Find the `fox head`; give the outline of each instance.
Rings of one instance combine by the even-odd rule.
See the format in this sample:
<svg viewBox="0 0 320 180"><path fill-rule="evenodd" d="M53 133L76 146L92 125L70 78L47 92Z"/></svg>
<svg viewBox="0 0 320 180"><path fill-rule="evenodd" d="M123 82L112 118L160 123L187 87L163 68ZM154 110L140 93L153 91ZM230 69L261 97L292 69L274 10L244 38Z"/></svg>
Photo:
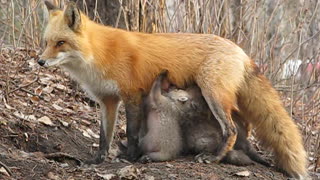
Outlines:
<svg viewBox="0 0 320 180"><path fill-rule="evenodd" d="M85 36L82 30L84 22L82 22L85 17L76 6L74 2L69 2L64 10L60 10L49 2L45 1L46 6L49 11L49 20L46 28L44 34L45 48L43 53L38 61L39 65L47 67L51 66L64 65L70 63L76 63L83 58L84 47L82 47L86 42Z"/></svg>

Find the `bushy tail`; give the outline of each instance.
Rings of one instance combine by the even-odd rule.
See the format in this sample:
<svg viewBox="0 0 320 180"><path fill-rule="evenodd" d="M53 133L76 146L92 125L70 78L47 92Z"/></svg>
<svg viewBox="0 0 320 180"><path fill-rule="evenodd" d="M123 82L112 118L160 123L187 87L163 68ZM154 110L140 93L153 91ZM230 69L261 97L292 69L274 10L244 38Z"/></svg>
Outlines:
<svg viewBox="0 0 320 180"><path fill-rule="evenodd" d="M307 170L306 168L307 164L306 153L302 141L302 136L296 124L290 117L283 106L278 94L275 89L273 89L269 81L264 76L254 72L253 68L249 67L247 71L248 73L246 79L238 93L238 104L241 111L246 119L253 124L257 137L264 146L272 149L275 153L277 166L286 172L291 176L300 179L307 177Z"/></svg>

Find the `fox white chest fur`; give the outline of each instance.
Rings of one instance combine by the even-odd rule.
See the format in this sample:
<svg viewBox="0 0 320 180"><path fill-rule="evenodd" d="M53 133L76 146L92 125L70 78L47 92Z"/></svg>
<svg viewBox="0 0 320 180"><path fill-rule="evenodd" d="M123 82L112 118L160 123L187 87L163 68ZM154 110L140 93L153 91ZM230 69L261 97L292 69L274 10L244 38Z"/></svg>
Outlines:
<svg viewBox="0 0 320 180"><path fill-rule="evenodd" d="M78 57L74 57L74 59L65 64L62 64L63 69L70 73L71 77L77 81L82 87L90 96L92 98L96 101L98 102L104 98L104 97L112 95L119 95L119 89L116 81L109 79L107 79L103 78L102 73L101 73L95 68L93 64L90 63L90 61L85 61L81 55L76 56Z"/></svg>

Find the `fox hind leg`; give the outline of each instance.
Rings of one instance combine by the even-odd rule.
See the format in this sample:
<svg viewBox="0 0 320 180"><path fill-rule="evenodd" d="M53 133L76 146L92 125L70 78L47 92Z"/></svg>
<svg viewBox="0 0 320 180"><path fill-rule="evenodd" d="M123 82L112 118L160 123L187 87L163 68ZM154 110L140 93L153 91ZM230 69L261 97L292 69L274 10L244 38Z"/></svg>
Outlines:
<svg viewBox="0 0 320 180"><path fill-rule="evenodd" d="M237 136L237 130L235 125L232 119L231 112L232 114L233 103L235 103L235 98L229 98L233 96L230 96L226 95L224 91L221 88L217 87L213 90L215 92L209 91L213 89L209 87L207 87L203 84L198 84L201 88L202 93L212 113L215 117L219 123L222 131L222 134L223 142L216 155L215 159L209 160L212 161L220 161L225 155L228 151L232 150L236 140Z"/></svg>
<svg viewBox="0 0 320 180"><path fill-rule="evenodd" d="M212 162L213 161L217 162L221 160L226 154L228 151L232 150L237 138L237 130L235 125L231 117L231 115L232 107L223 107L220 102L219 99L215 98L215 96L210 96L205 92L207 91L203 91L203 95L211 111L220 124L222 131L222 136L223 140L221 145L216 153L216 156L211 158L212 159L205 158L208 160Z"/></svg>
<svg viewBox="0 0 320 180"><path fill-rule="evenodd" d="M210 57L202 63L195 78L196 83L200 87L202 94L210 109L212 113L219 123L222 131L223 142L221 146L216 155L215 161L220 161L224 157L226 153L233 149L237 136L237 130L232 118L232 111L237 109L236 105L237 103L237 92L244 80L244 65L243 61L234 61L233 58L242 58L240 57L233 57L233 54L228 55L224 54L218 54L218 53ZM223 60L215 59L218 57L223 57Z"/></svg>

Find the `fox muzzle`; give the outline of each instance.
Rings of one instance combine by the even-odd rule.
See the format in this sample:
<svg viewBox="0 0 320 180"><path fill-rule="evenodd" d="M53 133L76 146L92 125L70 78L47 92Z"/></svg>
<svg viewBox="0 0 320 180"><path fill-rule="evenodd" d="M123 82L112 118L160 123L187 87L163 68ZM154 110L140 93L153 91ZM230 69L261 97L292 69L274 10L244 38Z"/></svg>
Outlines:
<svg viewBox="0 0 320 180"><path fill-rule="evenodd" d="M47 61L41 59L37 61L40 66L44 66L46 62Z"/></svg>

